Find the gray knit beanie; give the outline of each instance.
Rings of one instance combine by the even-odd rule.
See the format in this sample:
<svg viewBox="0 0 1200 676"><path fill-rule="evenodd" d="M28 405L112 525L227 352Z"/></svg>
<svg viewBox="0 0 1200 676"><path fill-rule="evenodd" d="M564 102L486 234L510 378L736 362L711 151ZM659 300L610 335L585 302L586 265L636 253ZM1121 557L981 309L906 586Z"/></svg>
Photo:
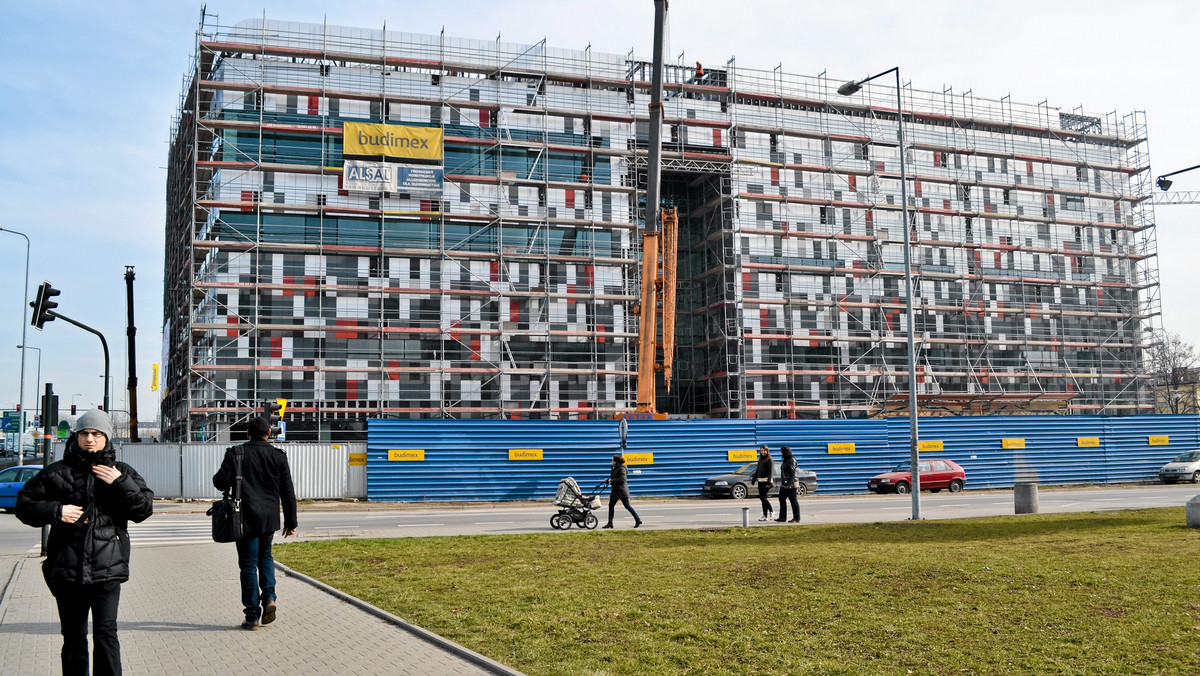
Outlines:
<svg viewBox="0 0 1200 676"><path fill-rule="evenodd" d="M100 409L95 410L90 410L80 416L76 421L75 428L76 432L87 429L91 429L96 430L104 434L107 439L111 441L113 434L113 424L108 414Z"/></svg>

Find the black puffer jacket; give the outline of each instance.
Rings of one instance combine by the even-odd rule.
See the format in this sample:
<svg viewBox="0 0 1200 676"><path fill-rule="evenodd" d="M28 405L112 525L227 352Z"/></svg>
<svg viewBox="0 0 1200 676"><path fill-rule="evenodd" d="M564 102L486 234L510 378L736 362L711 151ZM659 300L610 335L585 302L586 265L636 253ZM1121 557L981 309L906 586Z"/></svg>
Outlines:
<svg viewBox="0 0 1200 676"><path fill-rule="evenodd" d="M130 546L127 527L129 521L141 522L153 513L153 494L141 476L130 465L115 461L115 453L110 444L100 451L92 452L80 449L73 434L68 441L63 460L50 464L28 481L18 495L15 515L24 523L36 527L50 525L46 559L43 563L43 574L47 582L64 581L86 584L108 581L127 581L129 577ZM122 474L113 484L106 484L90 471L95 464L114 465ZM68 504L83 507L84 514L74 525L61 522L62 506Z"/></svg>

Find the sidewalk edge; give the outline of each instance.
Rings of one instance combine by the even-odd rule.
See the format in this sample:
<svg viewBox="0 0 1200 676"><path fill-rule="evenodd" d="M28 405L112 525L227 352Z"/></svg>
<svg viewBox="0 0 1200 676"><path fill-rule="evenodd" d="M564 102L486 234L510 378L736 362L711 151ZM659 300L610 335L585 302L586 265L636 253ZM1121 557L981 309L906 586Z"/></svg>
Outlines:
<svg viewBox="0 0 1200 676"><path fill-rule="evenodd" d="M28 557L21 557L14 565L11 571L8 579L0 590L0 624L2 624L10 601L11 591Z"/></svg>
<svg viewBox="0 0 1200 676"><path fill-rule="evenodd" d="M292 569L276 561L275 566L289 576L306 583L322 591L402 629L427 642L431 643L494 674L502 676L525 676L523 673L464 647L437 634L407 622L401 618Z"/></svg>

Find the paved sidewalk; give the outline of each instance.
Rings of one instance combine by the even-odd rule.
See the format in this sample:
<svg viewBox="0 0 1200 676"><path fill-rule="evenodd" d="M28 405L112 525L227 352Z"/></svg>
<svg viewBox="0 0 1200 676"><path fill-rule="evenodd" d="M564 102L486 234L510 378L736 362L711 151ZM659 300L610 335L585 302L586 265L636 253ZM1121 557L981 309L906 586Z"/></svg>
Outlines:
<svg viewBox="0 0 1200 676"><path fill-rule="evenodd" d="M119 632L125 674L133 675L241 673L447 675L517 673L488 661L448 642L449 650L281 570L277 576L278 620L251 633L238 627L242 616L234 545L209 544L167 547L133 547L131 580L123 585L119 616ZM5 673L54 676L61 673L59 625L53 599L42 580L39 556L29 556L18 560L11 579L0 579L0 660Z"/></svg>

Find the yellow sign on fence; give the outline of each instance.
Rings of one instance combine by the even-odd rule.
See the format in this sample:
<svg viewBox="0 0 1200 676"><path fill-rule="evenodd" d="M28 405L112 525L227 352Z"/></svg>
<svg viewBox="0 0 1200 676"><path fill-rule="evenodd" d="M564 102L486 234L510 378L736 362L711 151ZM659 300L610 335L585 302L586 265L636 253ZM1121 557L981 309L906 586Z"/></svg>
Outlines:
<svg viewBox="0 0 1200 676"><path fill-rule="evenodd" d="M1148 441L1149 445L1169 445L1169 437L1165 435L1160 436L1149 436Z"/></svg>
<svg viewBox="0 0 1200 676"><path fill-rule="evenodd" d="M539 448L517 448L515 449L509 449L508 456L508 460L543 460L543 449Z"/></svg>
<svg viewBox="0 0 1200 676"><path fill-rule="evenodd" d="M1099 437L1077 437L1077 447L1100 447L1100 441Z"/></svg>
<svg viewBox="0 0 1200 676"><path fill-rule="evenodd" d="M628 465L644 465L653 464L653 452L641 452L639 453L625 453L623 455Z"/></svg>
<svg viewBox="0 0 1200 676"><path fill-rule="evenodd" d="M757 452L753 449L736 449L732 450L728 450L728 462L737 462L754 461L757 457Z"/></svg>
<svg viewBox="0 0 1200 676"><path fill-rule="evenodd" d="M349 453L349 466L365 466L367 463L367 453L363 452L364 453Z"/></svg>
<svg viewBox="0 0 1200 676"><path fill-rule="evenodd" d="M1024 438L1002 438L1002 448L1007 449L1022 449L1026 447L1025 440Z"/></svg>
<svg viewBox="0 0 1200 676"><path fill-rule="evenodd" d="M388 461L423 461L425 458L425 449L388 449Z"/></svg>
<svg viewBox="0 0 1200 676"><path fill-rule="evenodd" d="M935 451L940 452L944 450L944 444L942 440L932 440L928 441L918 441L918 450L921 452L928 452Z"/></svg>
<svg viewBox="0 0 1200 676"><path fill-rule="evenodd" d="M827 454L854 454L856 449L855 443L851 442L841 442L839 443L828 443L827 448Z"/></svg>

